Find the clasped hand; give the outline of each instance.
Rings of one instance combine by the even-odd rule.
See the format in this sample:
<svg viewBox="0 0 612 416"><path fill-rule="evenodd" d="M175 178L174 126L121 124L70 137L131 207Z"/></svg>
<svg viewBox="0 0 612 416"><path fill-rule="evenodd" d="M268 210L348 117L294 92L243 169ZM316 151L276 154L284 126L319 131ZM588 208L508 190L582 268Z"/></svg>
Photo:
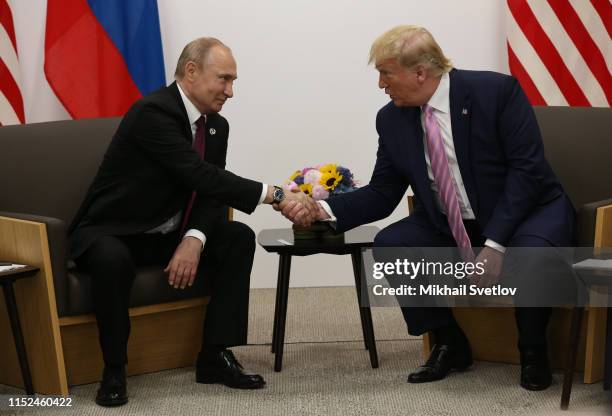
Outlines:
<svg viewBox="0 0 612 416"><path fill-rule="evenodd" d="M294 223L303 226L308 226L318 219L322 219L319 212L320 208L314 199L310 197L298 190L294 190L291 192L286 192L284 200L278 204L273 204L273 208Z"/></svg>

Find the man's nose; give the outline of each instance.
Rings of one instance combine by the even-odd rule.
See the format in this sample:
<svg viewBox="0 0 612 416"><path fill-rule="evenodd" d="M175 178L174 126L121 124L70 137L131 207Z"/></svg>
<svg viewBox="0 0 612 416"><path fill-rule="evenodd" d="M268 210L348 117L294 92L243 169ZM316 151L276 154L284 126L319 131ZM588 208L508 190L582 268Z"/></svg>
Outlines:
<svg viewBox="0 0 612 416"><path fill-rule="evenodd" d="M378 84L379 88L383 89L387 87L387 85L385 81L383 79L382 75L379 75L379 77Z"/></svg>
<svg viewBox="0 0 612 416"><path fill-rule="evenodd" d="M233 97L233 83L231 82L229 83L228 83L224 92L227 97L229 98Z"/></svg>

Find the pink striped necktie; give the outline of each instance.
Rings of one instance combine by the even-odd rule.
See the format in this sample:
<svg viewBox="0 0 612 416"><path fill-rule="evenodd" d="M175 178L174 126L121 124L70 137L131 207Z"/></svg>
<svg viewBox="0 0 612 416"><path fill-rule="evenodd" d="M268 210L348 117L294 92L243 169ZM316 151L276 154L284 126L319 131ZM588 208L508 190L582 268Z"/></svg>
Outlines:
<svg viewBox="0 0 612 416"><path fill-rule="evenodd" d="M201 160L204 160L205 140L205 120L203 115L195 121L196 129L195 138L193 143L193 147L199 155ZM182 238L186 230L187 223L190 215L197 195L197 191L192 191L192 193L188 203L184 211L180 234L180 238Z"/></svg>
<svg viewBox="0 0 612 416"><path fill-rule="evenodd" d="M427 147L434 179L442 206L446 213L450 229L464 260L469 261L473 261L474 255L471 244L462 219L457 194L457 188L450 171L450 167L444 147L444 144L440 128L433 113L433 108L426 104L421 108L425 115L425 132L427 143Z"/></svg>

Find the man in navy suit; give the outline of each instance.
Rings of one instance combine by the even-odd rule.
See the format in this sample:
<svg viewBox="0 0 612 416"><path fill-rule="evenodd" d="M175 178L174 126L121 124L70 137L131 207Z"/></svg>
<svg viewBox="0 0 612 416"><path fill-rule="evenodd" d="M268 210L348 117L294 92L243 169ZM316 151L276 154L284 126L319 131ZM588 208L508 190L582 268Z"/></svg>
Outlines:
<svg viewBox="0 0 612 416"><path fill-rule="evenodd" d="M543 146L533 110L516 79L500 73L454 69L430 33L424 28L413 26L399 26L381 35L371 47L370 60L379 72L379 85L392 100L378 112L376 121L379 143L375 167L369 184L353 192L319 202L318 219L330 221L339 232L384 218L391 214L411 185L415 196L415 207L409 216L383 229L374 240L375 247L458 247L477 256L474 261L486 263L485 274L472 278L472 283L482 287L489 286L499 281L507 247L563 247L572 245L574 210L544 156ZM450 371L466 369L473 363L468 340L447 307L426 307L402 307L410 335L433 332L436 343L427 362L407 378L410 383L430 382L444 378ZM521 385L530 391L548 388L552 378L547 356L546 329L551 310L547 307L515 308L522 368ZM543 266L536 257L522 261L523 270L537 270ZM290 220L302 210L298 205L288 204L282 211ZM484 247L474 254L473 247Z"/></svg>

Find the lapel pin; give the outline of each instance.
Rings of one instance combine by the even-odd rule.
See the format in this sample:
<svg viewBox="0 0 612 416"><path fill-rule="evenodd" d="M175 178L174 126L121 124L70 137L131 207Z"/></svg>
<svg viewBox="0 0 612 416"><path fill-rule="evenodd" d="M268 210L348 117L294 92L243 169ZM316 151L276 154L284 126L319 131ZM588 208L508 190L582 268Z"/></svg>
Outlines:
<svg viewBox="0 0 612 416"><path fill-rule="evenodd" d="M216 133L216 129L212 128L210 128L209 131L210 135L215 135Z"/></svg>
<svg viewBox="0 0 612 416"><path fill-rule="evenodd" d="M462 115L468 115L468 110L465 108L463 108L462 111Z"/></svg>

